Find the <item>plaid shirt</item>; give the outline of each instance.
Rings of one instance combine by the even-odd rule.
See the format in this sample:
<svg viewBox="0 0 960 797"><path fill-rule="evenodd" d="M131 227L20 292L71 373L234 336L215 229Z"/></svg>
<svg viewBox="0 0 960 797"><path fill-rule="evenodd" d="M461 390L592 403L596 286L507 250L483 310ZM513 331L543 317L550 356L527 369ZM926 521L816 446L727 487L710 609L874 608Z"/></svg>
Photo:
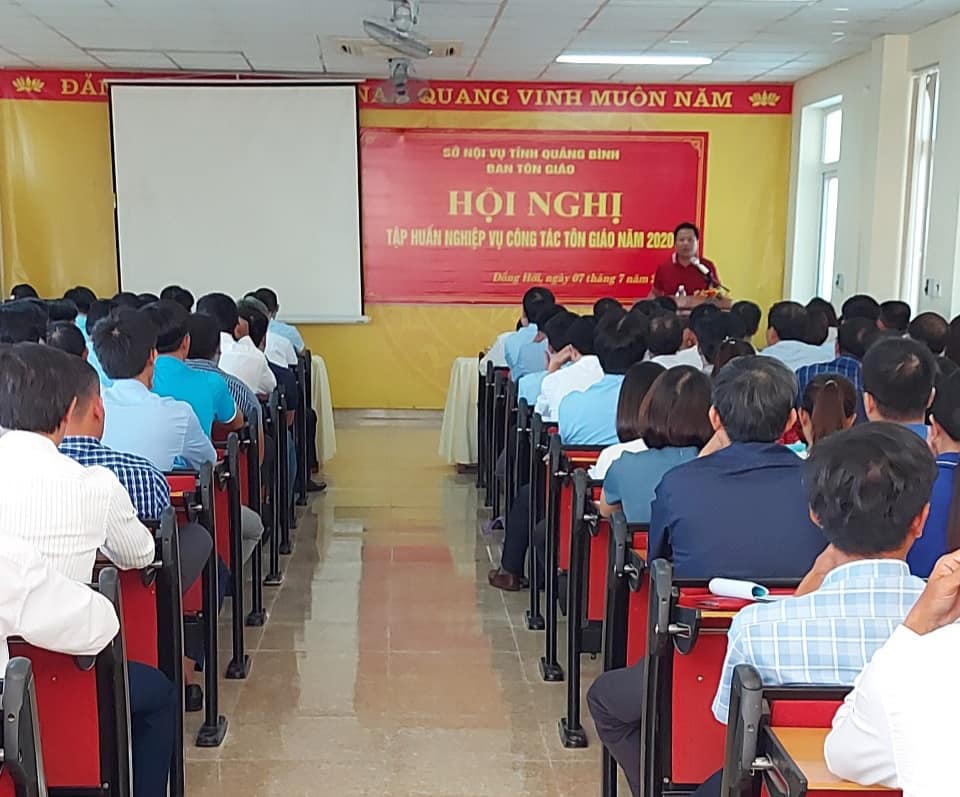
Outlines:
<svg viewBox="0 0 960 797"><path fill-rule="evenodd" d="M84 466L102 466L112 471L126 490L140 518L156 520L171 502L169 486L163 473L147 460L139 456L115 451L105 446L96 437L78 436L67 436L60 445L60 452L70 457Z"/></svg>
<svg viewBox="0 0 960 797"><path fill-rule="evenodd" d="M256 414L258 421L262 422L262 412L259 400L252 390L243 382L234 376L223 371L213 362L203 359L188 359L185 364L196 370L216 373L222 376L227 383L230 392L237 406L245 418L249 418L252 413Z"/></svg>
<svg viewBox="0 0 960 797"><path fill-rule="evenodd" d="M719 688L713 703L713 712L718 721L726 724L729 711L730 686L734 668L739 664L750 664L759 671L764 684L770 686L805 685L830 686L850 686L878 648L883 645L906 616L924 588L926 582L910 574L906 562L891 560L861 560L837 567L825 577L819 589L805 596L748 606L736 615L728 633L728 646Z"/></svg>
<svg viewBox="0 0 960 797"><path fill-rule="evenodd" d="M862 369L860 361L850 355L842 355L832 361L804 366L796 370L796 375L799 385L799 396L802 397L805 388L814 377L827 374L838 374L847 378L853 383L858 393L862 395L863 390L862 379Z"/></svg>

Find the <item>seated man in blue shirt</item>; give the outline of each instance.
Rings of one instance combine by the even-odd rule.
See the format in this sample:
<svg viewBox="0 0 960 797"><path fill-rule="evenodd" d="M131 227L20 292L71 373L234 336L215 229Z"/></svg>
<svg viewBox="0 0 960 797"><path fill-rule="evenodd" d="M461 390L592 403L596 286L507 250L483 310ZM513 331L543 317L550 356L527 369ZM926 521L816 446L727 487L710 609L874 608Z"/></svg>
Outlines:
<svg viewBox="0 0 960 797"><path fill-rule="evenodd" d="M642 361L646 353L646 334L649 322L643 313L632 311L621 317L607 316L598 324L595 335L595 349L605 376L585 390L568 394L560 403L558 413L560 437L564 445L585 445L608 446L619 442L616 427L616 415L620 389L627 370L635 363Z"/></svg>
<svg viewBox="0 0 960 797"><path fill-rule="evenodd" d="M545 310L555 304L554 296L548 289L540 287L528 289L523 298L523 313L521 319L521 329L507 337L504 343L504 358L511 371L511 376L516 382L527 373L544 370L541 361L545 361L546 341L536 341L540 331L538 325Z"/></svg>
<svg viewBox="0 0 960 797"><path fill-rule="evenodd" d="M152 390L156 394L188 403L193 409L205 433L211 437L215 423L223 432L236 431L244 425L245 419L238 410L225 380L217 374L192 369L185 363L190 347L190 338L187 322L190 314L180 305L170 300L146 306L143 310L154 323L157 334L157 356L154 366Z"/></svg>
<svg viewBox="0 0 960 797"><path fill-rule="evenodd" d="M936 394L930 410L930 425L928 429L928 443L936 458L938 473L933 489L930 512L922 537L918 540L907 559L913 573L923 578L929 577L937 561L937 557L960 548L960 482L956 481L957 468L960 463L960 371L937 382Z"/></svg>
<svg viewBox="0 0 960 797"><path fill-rule="evenodd" d="M570 342L569 333L573 323L580 317L561 307L544 325L544 332L548 344L547 353L548 357L552 357L564 349ZM547 362L539 371L527 374L520 378L518 386L518 399L525 399L531 407L535 406L540 393L543 380L548 375Z"/></svg>
<svg viewBox="0 0 960 797"><path fill-rule="evenodd" d="M269 322L268 335L275 334L287 339L298 353L304 350L305 344L299 330L294 326L278 320L279 302L276 292L269 288L260 288L252 293L266 307L269 313Z"/></svg>
<svg viewBox="0 0 960 797"><path fill-rule="evenodd" d="M741 578L755 580L769 578L803 578L825 546L823 534L810 518L806 493L802 481L802 460L776 441L795 424L796 380L794 374L774 358L742 357L727 363L714 381L710 419L716 435L700 458L667 471L656 491L651 511L648 559L672 559L676 579ZM602 674L588 691L588 702L599 736L623 768L635 795L638 791L643 672L642 664Z"/></svg>
<svg viewBox="0 0 960 797"><path fill-rule="evenodd" d="M852 318L841 323L836 342L836 359L798 368L796 372L798 383L798 397L802 395L810 381L816 376L824 374L839 374L850 380L861 394L863 389L861 363L867 351L880 335L875 323L863 318Z"/></svg>
<svg viewBox="0 0 960 797"><path fill-rule="evenodd" d="M105 421L103 443L114 450L140 455L165 472L181 466L198 471L203 464L218 461L215 450L191 406L185 402L151 393L156 357L156 330L150 318L139 310L120 308L96 326L93 339L94 349L104 369L115 384L104 391Z"/></svg>
<svg viewBox="0 0 960 797"><path fill-rule="evenodd" d="M738 612L729 629L726 658L712 710L718 722L727 724L733 670L742 663L756 667L765 686L803 685L831 687L852 686L856 677L904 619L924 589L924 581L911 574L904 559L923 532L936 470L931 454L922 441L901 426L876 422L833 435L817 444L804 468L811 512L830 544L792 597L770 603L757 603ZM695 793L697 797L720 797L722 772L718 772Z"/></svg>
<svg viewBox="0 0 960 797"><path fill-rule="evenodd" d="M113 451L100 442L103 433L105 412L100 393L100 381L94 369L78 358L74 358L77 388L76 405L67 423L66 434L59 447L61 452L85 466L103 466L112 471L128 493L141 520L158 520L161 514L171 503L170 489L164 474L147 460L137 455ZM181 590L185 594L200 577L212 551L213 541L209 531L198 523L188 522L178 527ZM185 702L187 711L200 711L202 707L202 688L192 682L193 663L202 661L202 648L198 651L186 651L191 664L184 669L184 676L187 680Z"/></svg>

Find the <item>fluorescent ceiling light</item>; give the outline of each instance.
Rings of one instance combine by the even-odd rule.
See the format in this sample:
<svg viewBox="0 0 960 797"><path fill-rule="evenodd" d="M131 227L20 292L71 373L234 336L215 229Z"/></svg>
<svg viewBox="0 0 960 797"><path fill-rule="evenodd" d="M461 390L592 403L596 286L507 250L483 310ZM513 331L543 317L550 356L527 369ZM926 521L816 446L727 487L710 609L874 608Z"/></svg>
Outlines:
<svg viewBox="0 0 960 797"><path fill-rule="evenodd" d="M570 64L625 65L676 66L702 66L711 64L714 59L704 56L667 55L643 54L612 54L585 53L581 54L565 54L557 57L556 62Z"/></svg>

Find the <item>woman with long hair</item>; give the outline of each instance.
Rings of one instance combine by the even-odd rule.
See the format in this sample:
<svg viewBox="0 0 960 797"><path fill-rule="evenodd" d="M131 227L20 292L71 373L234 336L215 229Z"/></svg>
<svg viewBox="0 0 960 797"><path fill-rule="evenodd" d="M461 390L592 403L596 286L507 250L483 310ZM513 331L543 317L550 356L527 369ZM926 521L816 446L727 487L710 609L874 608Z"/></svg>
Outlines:
<svg viewBox="0 0 960 797"><path fill-rule="evenodd" d="M803 393L798 414L799 420L808 449L812 448L818 441L836 432L851 428L856 421L857 409L857 392L855 386L846 378L837 374L825 374L814 377L808 384Z"/></svg>
<svg viewBox="0 0 960 797"><path fill-rule="evenodd" d="M666 471L693 459L714 433L708 416L711 403L711 386L709 378L700 370L690 366L679 366L669 369L658 377L642 402L640 409L640 434L648 450L623 455L610 466L605 478L599 508L602 515L607 516L621 508L629 522L649 522L651 505L655 490Z"/></svg>

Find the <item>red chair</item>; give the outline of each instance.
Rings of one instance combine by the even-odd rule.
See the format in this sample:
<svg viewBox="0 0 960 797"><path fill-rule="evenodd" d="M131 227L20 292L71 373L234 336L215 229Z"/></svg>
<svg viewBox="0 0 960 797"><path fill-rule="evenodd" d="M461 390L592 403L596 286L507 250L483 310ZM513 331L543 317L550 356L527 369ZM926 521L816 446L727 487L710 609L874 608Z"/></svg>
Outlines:
<svg viewBox="0 0 960 797"><path fill-rule="evenodd" d="M603 670L608 671L634 665L642 659L646 652L647 620L649 601L649 582L646 559L647 551L648 525L628 524L622 512L615 512L610 520L610 533L605 580L606 594L603 628ZM602 753L602 794L606 797L616 796L618 777L617 764L605 747Z"/></svg>
<svg viewBox="0 0 960 797"><path fill-rule="evenodd" d="M726 651L728 629L735 612L750 602L725 601L710 597L706 580L674 580L672 564L660 558L651 564L645 699L646 713L641 760L642 776L648 797L659 797L666 793L691 791L723 766L725 727L713 717L712 704L719 682ZM774 591L791 593L799 582L795 580L760 580ZM725 603L723 608L715 609L717 601Z"/></svg>
<svg viewBox="0 0 960 797"><path fill-rule="evenodd" d="M0 797L46 797L47 789L42 760L41 738L37 720L38 715L35 685L31 662L25 658L13 658L8 663L3 678L0 682L0 715L2 719L2 731L0 735Z"/></svg>
<svg viewBox="0 0 960 797"><path fill-rule="evenodd" d="M557 658L558 619L557 614L560 596L566 594L558 579L558 570L563 569L560 565L560 545L564 546L564 559L569 560L569 534L573 527L572 509L573 503L573 487L571 479L574 469L595 464L601 449L593 446L563 446L558 434L550 435L548 447L548 468L546 480L545 582L545 650L540 662L541 677L548 682L563 681L564 672ZM535 581L536 570L531 571L531 580Z"/></svg>
<svg viewBox="0 0 960 797"><path fill-rule="evenodd" d="M164 512L155 533L157 551L155 562L150 566L141 570L120 571L119 577L123 599L122 605L127 659L149 665L160 670L175 684L183 684L183 612L181 598L179 547L175 509L168 507ZM185 792L185 768L183 750L183 712L179 711L175 728L175 743L169 785L171 797L181 797Z"/></svg>
<svg viewBox="0 0 960 797"><path fill-rule="evenodd" d="M726 731L722 789L722 797L753 797L758 794L774 797L838 797L857 793L866 797L894 797L902 792L878 787L862 787L837 778L828 772L823 761L823 740L848 689L817 687L764 687L758 671L750 665L738 665L735 669L731 687L729 720Z"/></svg>
<svg viewBox="0 0 960 797"><path fill-rule="evenodd" d="M124 644L124 625L118 572L112 567L100 572L97 589L113 603L120 621L120 632L97 656L75 657L37 648L18 638L7 640L11 656L29 658L34 673L43 765L48 787L52 790L62 790L106 797L130 797L132 791L131 750L126 659Z"/></svg>
<svg viewBox="0 0 960 797"><path fill-rule="evenodd" d="M200 584L195 585L182 596L181 611L186 620L185 633L201 629L205 662L204 669L205 714L204 721L197 734L196 745L200 747L216 747L222 745L228 725L227 719L219 713L219 648L218 641L219 577L216 547L204 568ZM213 467L207 463L200 472L184 471L166 474L178 523L197 522L216 537L215 519L213 511Z"/></svg>

